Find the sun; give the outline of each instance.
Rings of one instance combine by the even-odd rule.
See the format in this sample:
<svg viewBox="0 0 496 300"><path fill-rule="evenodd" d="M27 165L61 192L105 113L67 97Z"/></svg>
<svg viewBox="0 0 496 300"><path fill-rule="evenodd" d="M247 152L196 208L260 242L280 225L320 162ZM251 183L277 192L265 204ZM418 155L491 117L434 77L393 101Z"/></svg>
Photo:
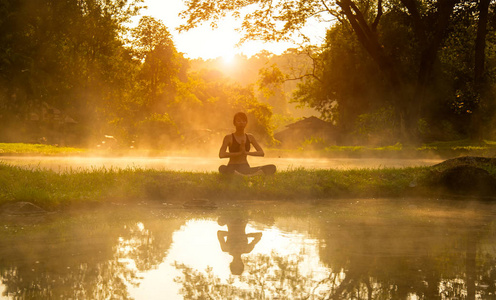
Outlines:
<svg viewBox="0 0 496 300"><path fill-rule="evenodd" d="M236 53L233 51L229 51L231 52L227 52L222 55L222 60L224 64L229 65L233 64L235 60Z"/></svg>

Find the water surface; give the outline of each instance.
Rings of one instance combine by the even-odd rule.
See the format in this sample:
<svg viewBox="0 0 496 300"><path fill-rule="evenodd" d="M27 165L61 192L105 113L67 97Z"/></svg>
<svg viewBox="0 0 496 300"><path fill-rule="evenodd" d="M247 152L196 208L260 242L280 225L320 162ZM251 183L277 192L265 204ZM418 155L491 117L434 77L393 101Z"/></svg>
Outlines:
<svg viewBox="0 0 496 300"><path fill-rule="evenodd" d="M270 299L350 299L419 299L494 298L496 285L496 204L468 200L456 201L429 199L362 199L358 200L335 200L326 203L312 202L244 202L218 203L217 210L186 209L181 206L154 205L110 205L89 210L82 210L31 217L2 216L0 223L0 289L3 299L101 299L105 298L128 299L192 299L193 295L223 299L230 296L245 299L261 298Z"/></svg>

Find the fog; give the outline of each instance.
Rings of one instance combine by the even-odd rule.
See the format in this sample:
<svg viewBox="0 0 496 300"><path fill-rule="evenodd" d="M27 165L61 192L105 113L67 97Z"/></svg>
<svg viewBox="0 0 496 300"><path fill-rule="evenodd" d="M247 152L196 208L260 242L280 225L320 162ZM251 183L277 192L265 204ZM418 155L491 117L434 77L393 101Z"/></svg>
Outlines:
<svg viewBox="0 0 496 300"><path fill-rule="evenodd" d="M437 201L406 198L403 202L396 199L347 199L318 203L276 203L269 201L250 201L221 205L215 210L175 209L170 207L134 205L110 205L103 209L80 209L74 213L54 214L38 218L0 218L0 248L2 252L0 298L61 299L192 299L194 292L214 291L217 299L253 294L265 291L264 298L277 299L368 299L373 294L375 299L486 299L495 293L494 266L496 257L495 230L496 207L494 203L468 203L464 201ZM233 238L230 250L245 247L251 233L262 237L242 254L223 249L219 233L226 232ZM232 263L240 255L244 266L240 276L233 274Z"/></svg>

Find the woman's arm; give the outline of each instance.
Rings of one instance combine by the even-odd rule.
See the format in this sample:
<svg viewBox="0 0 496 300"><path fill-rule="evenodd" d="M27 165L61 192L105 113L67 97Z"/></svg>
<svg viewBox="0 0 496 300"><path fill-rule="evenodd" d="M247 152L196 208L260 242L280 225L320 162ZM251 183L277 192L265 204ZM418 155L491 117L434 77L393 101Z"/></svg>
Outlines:
<svg viewBox="0 0 496 300"><path fill-rule="evenodd" d="M228 250L228 249L226 241L227 233L228 232L219 230L217 233L218 240L220 244L221 248L221 249L223 252L227 252Z"/></svg>
<svg viewBox="0 0 496 300"><path fill-rule="evenodd" d="M254 147L256 151L246 152L246 155L255 156L259 156L263 157L264 156L264 152L260 145L258 143L253 135L249 134L248 133L248 138L251 143Z"/></svg>
<svg viewBox="0 0 496 300"><path fill-rule="evenodd" d="M238 152L227 152L227 149L230 144L232 141L232 136L230 135L226 135L224 138L223 142L219 151L219 158L228 158L235 157L247 154L244 147L240 147L240 151Z"/></svg>

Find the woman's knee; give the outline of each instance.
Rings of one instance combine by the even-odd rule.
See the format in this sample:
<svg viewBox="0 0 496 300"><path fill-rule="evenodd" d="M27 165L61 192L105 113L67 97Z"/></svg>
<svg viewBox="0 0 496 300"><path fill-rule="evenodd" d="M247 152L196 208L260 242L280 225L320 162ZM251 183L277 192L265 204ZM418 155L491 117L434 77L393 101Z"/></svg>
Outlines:
<svg viewBox="0 0 496 300"><path fill-rule="evenodd" d="M264 174L269 175L274 174L276 171L276 166L274 165L266 165L262 167L262 169L264 173Z"/></svg>
<svg viewBox="0 0 496 300"><path fill-rule="evenodd" d="M229 168L225 165L220 165L218 169L219 173L224 174L228 174L229 172Z"/></svg>

